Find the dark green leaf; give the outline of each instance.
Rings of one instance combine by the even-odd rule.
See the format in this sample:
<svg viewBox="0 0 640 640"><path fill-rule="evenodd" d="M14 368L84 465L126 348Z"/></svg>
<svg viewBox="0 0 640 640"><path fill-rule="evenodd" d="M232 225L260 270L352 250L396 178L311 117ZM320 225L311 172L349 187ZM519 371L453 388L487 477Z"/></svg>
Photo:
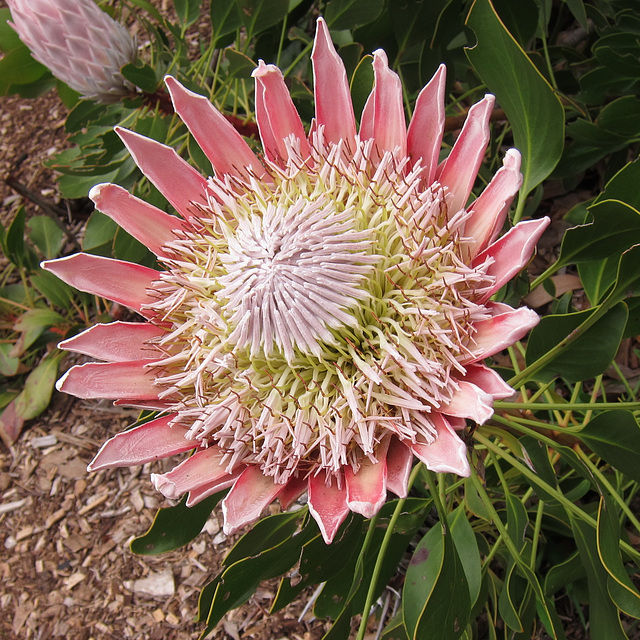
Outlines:
<svg viewBox="0 0 640 640"><path fill-rule="evenodd" d="M233 33L239 29L242 25L242 20L239 13L239 7L237 3L227 0L211 0L211 5L210 14L213 32L213 36L217 42L220 38Z"/></svg>
<svg viewBox="0 0 640 640"><path fill-rule="evenodd" d="M513 129L515 145L522 154L524 180L521 193L522 199L538 184L548 176L561 158L564 140L564 109L550 86L501 22L489 0L475 0L467 19L467 25L475 32L477 45L466 50L467 56L478 74L503 107Z"/></svg>
<svg viewBox="0 0 640 640"><path fill-rule="evenodd" d="M54 275L40 269L36 274L31 276L30 280L35 289L40 293L53 305L61 308L70 309L73 301L79 294L73 289Z"/></svg>
<svg viewBox="0 0 640 640"><path fill-rule="evenodd" d="M48 71L46 67L33 59L29 50L26 46L20 46L5 54L0 60L0 80L11 85L24 85L32 83L38 80Z"/></svg>
<svg viewBox="0 0 640 640"><path fill-rule="evenodd" d="M572 517L572 525L575 539L582 563L586 571L589 591L589 617L590 637L594 640L629 640L621 627L617 606L612 602L607 589L607 580L608 576L598 557L595 531L590 525L581 520Z"/></svg>
<svg viewBox="0 0 640 640"><path fill-rule="evenodd" d="M629 616L640 618L640 594L632 582L623 564L619 545L621 530L617 514L615 510L612 497L604 492L599 504L597 534L597 545L600 561L609 575L608 582L608 590L611 597L619 609Z"/></svg>
<svg viewBox="0 0 640 640"><path fill-rule="evenodd" d="M544 585L544 591L547 596L552 596L561 589L565 588L570 584L585 577L585 568L578 551L572 554L564 561L559 564L553 566L547 573Z"/></svg>
<svg viewBox="0 0 640 640"><path fill-rule="evenodd" d="M111 218L96 210L91 215L87 223L82 243L83 252L95 253L98 248L111 245L115 236L118 226ZM107 255L111 254L110 250Z"/></svg>
<svg viewBox="0 0 640 640"><path fill-rule="evenodd" d="M374 78L372 63L374 57L367 55L362 58L355 71L351 79L350 88L355 113L357 118L359 118L368 97L371 92L373 86Z"/></svg>
<svg viewBox="0 0 640 640"><path fill-rule="evenodd" d="M184 26L188 26L194 23L199 17L202 0L174 0L174 4L179 20Z"/></svg>
<svg viewBox="0 0 640 640"><path fill-rule="evenodd" d="M612 466L640 483L640 427L632 412L619 409L604 412L591 419L584 428L576 434L590 449Z"/></svg>
<svg viewBox="0 0 640 640"><path fill-rule="evenodd" d="M467 626L470 609L469 589L464 570L451 535L444 532L441 523L437 523L418 543L407 570L402 600L403 616L408 636L414 640L428 637L437 629L439 640L454 640L461 637Z"/></svg>
<svg viewBox="0 0 640 640"><path fill-rule="evenodd" d="M21 332L28 331L35 328L44 330L50 327L64 324L65 320L60 314L51 309L45 308L35 308L27 311L20 316L13 326L14 330Z"/></svg>
<svg viewBox="0 0 640 640"><path fill-rule="evenodd" d="M227 48L225 51L225 57L229 64L228 71L230 78L250 78L257 64L253 60L243 53L231 48Z"/></svg>
<svg viewBox="0 0 640 640"><path fill-rule="evenodd" d="M149 530L143 535L134 539L130 544L131 552L141 555L158 555L181 547L187 544L199 534L215 506L225 496L223 491L205 499L192 507L185 507L186 496L176 505L172 507L159 509Z"/></svg>
<svg viewBox="0 0 640 640"><path fill-rule="evenodd" d="M277 539L281 536L271 538L273 545L269 546L260 540L258 549L249 550L250 544L246 541L240 546L249 552L237 553L238 544L225 560L223 571L214 583L216 586L208 608L201 595L200 614L206 614L207 628L205 632L212 630L226 612L246 601L255 591L262 581L281 575L292 567L299 558L302 546L317 534L317 527L306 527L296 535L291 530L291 524L295 525L296 531L305 510L291 513L283 513L263 519L257 524L266 523L265 529L276 528L289 534L283 539ZM231 563L229 556L234 558L242 554L242 557ZM253 530L247 534L254 541ZM281 521L285 526L280 526Z"/></svg>
<svg viewBox="0 0 640 640"><path fill-rule="evenodd" d="M296 581L286 577L282 579L275 599L271 608L271 612L277 611L288 604L307 587L325 582L335 576L348 562L358 552L357 547L362 541L364 536L360 522L350 518L347 525L342 527L331 544L327 546L318 530L317 535L304 545L300 558L299 577Z"/></svg>
<svg viewBox="0 0 640 640"><path fill-rule="evenodd" d="M21 46L22 44L17 32L6 22L12 18L8 8L0 8L0 51L7 53L12 50Z"/></svg>
<svg viewBox="0 0 640 640"><path fill-rule="evenodd" d="M595 204L607 200L617 200L625 203L637 209L640 209L640 191L637 187L640 182L640 159L627 164L610 179L602 193L596 197Z"/></svg>
<svg viewBox="0 0 640 640"><path fill-rule="evenodd" d="M14 264L18 266L22 266L26 258L24 238L25 228L25 211L24 207L20 207L16 213L6 232L5 239L6 248L7 252L6 257Z"/></svg>
<svg viewBox="0 0 640 640"><path fill-rule="evenodd" d="M158 89L159 82L154 69L148 65L139 66L133 63L129 63L122 67L121 71L124 77L144 92L152 94Z"/></svg>
<svg viewBox="0 0 640 640"><path fill-rule="evenodd" d="M327 5L325 9L324 16L329 27L336 30L354 29L358 26L370 23L376 20L381 13L384 7L384 0L331 0Z"/></svg>
<svg viewBox="0 0 640 640"><path fill-rule="evenodd" d="M555 356L536 372L532 374L535 379L542 382L549 381L558 376L562 377L571 382L577 382L600 374L608 367L617 352L628 318L628 311L623 302L613 308L575 339L564 346L565 341L574 335L595 310L590 310L563 315L553 315L544 317L531 333L527 345L526 358L527 366L533 363L555 348Z"/></svg>
<svg viewBox="0 0 640 640"><path fill-rule="evenodd" d="M51 259L58 256L65 238L64 232L54 220L47 216L33 216L28 222L26 226L30 229L29 238L42 253L46 259Z"/></svg>
<svg viewBox="0 0 640 640"><path fill-rule="evenodd" d="M466 578L469 589L471 607L475 604L481 591L482 579L482 569L479 550L476 537L469 521L463 505L460 505L456 510L449 514L448 519L452 538L459 556Z"/></svg>
<svg viewBox="0 0 640 640"><path fill-rule="evenodd" d="M640 133L640 101L637 97L629 95L622 97L607 104L601 111L596 120L597 125L603 130L616 135L630 138L637 137Z"/></svg>
<svg viewBox="0 0 640 640"><path fill-rule="evenodd" d="M235 0L240 15L247 31L247 37L250 39L279 23L288 13L289 5L289 0Z"/></svg>

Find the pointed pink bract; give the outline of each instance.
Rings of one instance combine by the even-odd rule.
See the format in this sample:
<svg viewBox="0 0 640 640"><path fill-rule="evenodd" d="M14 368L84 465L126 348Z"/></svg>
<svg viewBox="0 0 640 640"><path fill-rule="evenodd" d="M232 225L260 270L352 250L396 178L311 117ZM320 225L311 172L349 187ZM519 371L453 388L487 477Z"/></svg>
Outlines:
<svg viewBox="0 0 640 640"><path fill-rule="evenodd" d="M316 124L324 126L324 139L329 142L336 143L342 140L352 152L355 148L356 124L346 71L344 64L334 48L328 28L324 20L319 17L312 55L314 82L314 92L316 115Z"/></svg>
<svg viewBox="0 0 640 640"><path fill-rule="evenodd" d="M174 149L149 138L145 137L121 127L116 127L116 132L121 138L137 164L146 176L158 189L169 202L184 218L188 220L198 215L197 205L207 205L207 182L205 178L178 155Z"/></svg>
<svg viewBox="0 0 640 640"><path fill-rule="evenodd" d="M471 472L467 457L466 446L450 425L447 420L438 414L434 414L431 418L437 431L437 437L432 444L408 444L415 456L423 462L429 470L441 473L454 473L467 478Z"/></svg>
<svg viewBox="0 0 640 640"><path fill-rule="evenodd" d="M230 491L222 502L222 508L224 516L224 532L228 535L259 518L264 508L273 501L285 485L275 483L271 477L264 475L260 467L253 465L247 467L239 477Z"/></svg>
<svg viewBox="0 0 640 640"><path fill-rule="evenodd" d="M468 211L472 214L465 226L465 234L470 240L468 247L470 258L472 259L497 237L505 221L511 203L522 183L522 175L520 171L521 157L519 152L515 149L509 149L506 153L501 167L479 197L469 206Z"/></svg>
<svg viewBox="0 0 640 640"><path fill-rule="evenodd" d="M72 367L58 382L56 386L59 391L65 392L80 398L108 399L116 397L121 399L134 400L152 400L157 399L160 388L154 384L155 375L147 366L149 361L134 361L130 362L88 363Z"/></svg>
<svg viewBox="0 0 640 640"><path fill-rule="evenodd" d="M386 151L396 153L398 158L404 158L407 151L407 136L401 82L399 77L389 68L386 53L382 50L376 50L374 54L373 67L375 76L374 87L365 105L361 119L360 136L361 140L373 139L376 151L381 157Z"/></svg>
<svg viewBox="0 0 640 640"><path fill-rule="evenodd" d="M153 303L154 298L148 293L152 290L154 281L159 279L159 273L152 269L128 262L82 253L66 257L43 262L41 266L55 275L68 284L82 291L101 296L140 312L144 306Z"/></svg>
<svg viewBox="0 0 640 640"><path fill-rule="evenodd" d="M326 544L331 544L340 526L344 521L350 510L347 504L346 487L339 488L335 480L329 487L326 482L326 472L322 471L315 475L310 477L308 482L309 504L309 511L318 524Z"/></svg>
<svg viewBox="0 0 640 640"><path fill-rule="evenodd" d="M421 91L417 99L413 116L410 123L407 135L407 151L413 163L420 161L423 172L423 179L426 185L430 185L434 181L441 147L445 121L445 110L444 105L446 74L446 69L445 65L440 65L430 82Z"/></svg>
<svg viewBox="0 0 640 640"><path fill-rule="evenodd" d="M472 106L468 113L467 118L450 154L444 162L436 178L441 185L447 188L451 196L447 203L449 214L453 215L465 206L474 184L480 166L490 139L489 120L495 101L494 95L488 94L482 101Z"/></svg>
<svg viewBox="0 0 640 640"><path fill-rule="evenodd" d="M131 323L118 321L108 324L98 324L73 337L59 343L59 348L78 353L109 362L122 362L147 359L159 359L162 355L155 346L151 345L149 341L156 339L166 333L160 328L147 323Z"/></svg>
<svg viewBox="0 0 640 640"><path fill-rule="evenodd" d="M477 256L473 264L480 264L487 259L493 259L492 263L487 270L488 275L495 277L495 284L487 291L486 296L488 298L521 271L530 259L538 241L550 222L548 216L538 220L527 220L519 223L498 240Z"/></svg>
<svg viewBox="0 0 640 640"><path fill-rule="evenodd" d="M174 107L209 160L218 176L229 175L241 177L249 174L262 179L266 174L265 169L243 138L229 122L207 98L188 90L173 77L167 75L165 82L169 90Z"/></svg>
<svg viewBox="0 0 640 640"><path fill-rule="evenodd" d="M166 244L176 239L176 231L187 228L183 221L175 216L170 215L134 196L118 185L112 184L98 184L93 187L89 193L98 210L107 215L157 256L164 258L167 254L165 248Z"/></svg>
<svg viewBox="0 0 640 640"><path fill-rule="evenodd" d="M188 451L196 447L199 443L184 438L184 430L179 426L171 427L170 423L174 416L167 415L148 422L117 435L107 440L88 467L88 471L96 471L101 469L117 467L125 467L143 464L175 455Z"/></svg>
<svg viewBox="0 0 640 640"><path fill-rule="evenodd" d="M280 163L289 157L286 141L291 137L298 141L301 155L303 159L309 156L310 149L302 123L284 81L282 73L278 67L260 61L258 66L253 73L256 85L256 116L261 137L267 158L274 163Z"/></svg>

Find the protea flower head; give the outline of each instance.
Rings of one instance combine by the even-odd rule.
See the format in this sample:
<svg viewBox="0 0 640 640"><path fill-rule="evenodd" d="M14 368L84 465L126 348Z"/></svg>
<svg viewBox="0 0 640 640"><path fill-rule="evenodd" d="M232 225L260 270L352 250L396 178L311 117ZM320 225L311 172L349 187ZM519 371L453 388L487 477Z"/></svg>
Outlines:
<svg viewBox="0 0 640 640"><path fill-rule="evenodd" d="M319 19L313 54L316 117L307 136L278 68L261 62L254 72L256 115L265 156L260 159L208 100L185 89L172 77L165 79L176 110L211 161L216 174L206 180L170 148L122 128L117 131L143 172L168 200L180 217L162 212L113 184L96 185L89 194L99 208L149 247L159 257L160 270L82 253L46 263L46 268L79 289L101 295L138 311L143 321L100 324L62 343L61 347L105 361L74 366L59 382L59 389L83 398L118 398L118 403L159 410L160 417L111 438L92 461L90 470L144 463L189 451L194 453L168 472L151 476L158 490L172 499L188 492L188 506L223 488L231 487L222 504L227 534L256 519L266 505L278 498L284 509L307 490L309 510L329 543L350 510L371 518L385 502L387 490L404 497L414 456L434 471L470 475L465 442L458 435L469 419L482 424L492 416L492 402L514 393L483 360L522 338L539 320L535 312L490 301L493 294L525 265L549 219L521 222L497 240L510 204L521 183L519 152L507 151L504 164L478 198L466 205L489 139L488 121L494 98L490 95L474 106L448 158L438 164L444 121L444 66L420 93L407 131L401 85L382 50L374 53L375 82L357 130L345 69L332 44L326 24Z"/></svg>
<svg viewBox="0 0 640 640"><path fill-rule="evenodd" d="M93 0L7 0L13 20L12 26L31 51L34 58L50 69L53 74L85 98L105 103L117 101L134 90L133 85L124 79L120 71L124 65L135 61L137 53L136 41L129 34L123 25L115 21L98 7Z"/></svg>

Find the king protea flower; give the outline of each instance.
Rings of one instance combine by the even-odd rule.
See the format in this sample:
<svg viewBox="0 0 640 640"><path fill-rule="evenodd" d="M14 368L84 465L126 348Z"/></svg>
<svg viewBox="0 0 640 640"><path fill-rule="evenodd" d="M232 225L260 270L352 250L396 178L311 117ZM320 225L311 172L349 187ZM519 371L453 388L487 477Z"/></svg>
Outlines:
<svg viewBox="0 0 640 640"><path fill-rule="evenodd" d="M350 510L371 518L384 504L388 490L404 497L414 456L434 471L470 475L466 446L459 435L468 419L482 424L493 415L492 403L514 392L483 360L521 339L539 320L533 311L490 301L491 296L525 266L549 219L521 222L498 240L509 206L521 183L519 152L507 151L503 166L477 199L466 205L489 139L488 119L495 99L490 95L474 106L448 158L438 163L443 130L445 71L442 66L420 94L407 131L401 84L382 50L374 53L375 83L357 130L345 69L332 44L326 24L319 19L313 54L316 117L307 136L278 68L261 62L254 72L256 116L265 155L260 159L208 100L191 92L170 76L166 81L175 108L212 163L216 174L206 180L170 148L125 129L116 130L145 175L160 190L180 216L170 216L113 184L99 184L89 193L98 208L153 250L163 268L159 270L97 256L80 254L45 263L45 267L71 285L132 308L143 321L100 324L62 343L61 347L105 361L74 366L59 382L59 389L83 398L119 398L117 403L159 410L161 416L109 439L89 466L91 470L140 464L189 451L194 453L168 472L151 476L157 489L171 499L187 493L189 505L230 486L222 504L227 534L256 519L276 497L285 508L307 491L309 510L329 543Z"/></svg>
<svg viewBox="0 0 640 640"><path fill-rule="evenodd" d="M53 74L85 98L105 103L114 102L135 90L133 85L124 79L120 71L123 66L135 61L137 53L136 42L122 25L115 21L99 8L93 0L7 0L13 20L12 26L31 51L34 58L50 69Z"/></svg>

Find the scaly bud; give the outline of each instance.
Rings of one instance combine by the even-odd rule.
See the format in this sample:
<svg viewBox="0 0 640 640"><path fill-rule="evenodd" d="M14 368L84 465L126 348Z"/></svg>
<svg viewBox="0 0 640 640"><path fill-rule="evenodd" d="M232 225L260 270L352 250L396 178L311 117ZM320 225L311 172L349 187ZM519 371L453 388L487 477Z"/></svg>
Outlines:
<svg viewBox="0 0 640 640"><path fill-rule="evenodd" d="M91 0L7 0L13 20L11 24L22 40L30 49L34 58L50 69L53 74L87 99L105 103L116 102L123 96L133 91L134 87L123 76L120 71L122 67L136 59L137 47L136 42L122 25L112 19Z"/></svg>

